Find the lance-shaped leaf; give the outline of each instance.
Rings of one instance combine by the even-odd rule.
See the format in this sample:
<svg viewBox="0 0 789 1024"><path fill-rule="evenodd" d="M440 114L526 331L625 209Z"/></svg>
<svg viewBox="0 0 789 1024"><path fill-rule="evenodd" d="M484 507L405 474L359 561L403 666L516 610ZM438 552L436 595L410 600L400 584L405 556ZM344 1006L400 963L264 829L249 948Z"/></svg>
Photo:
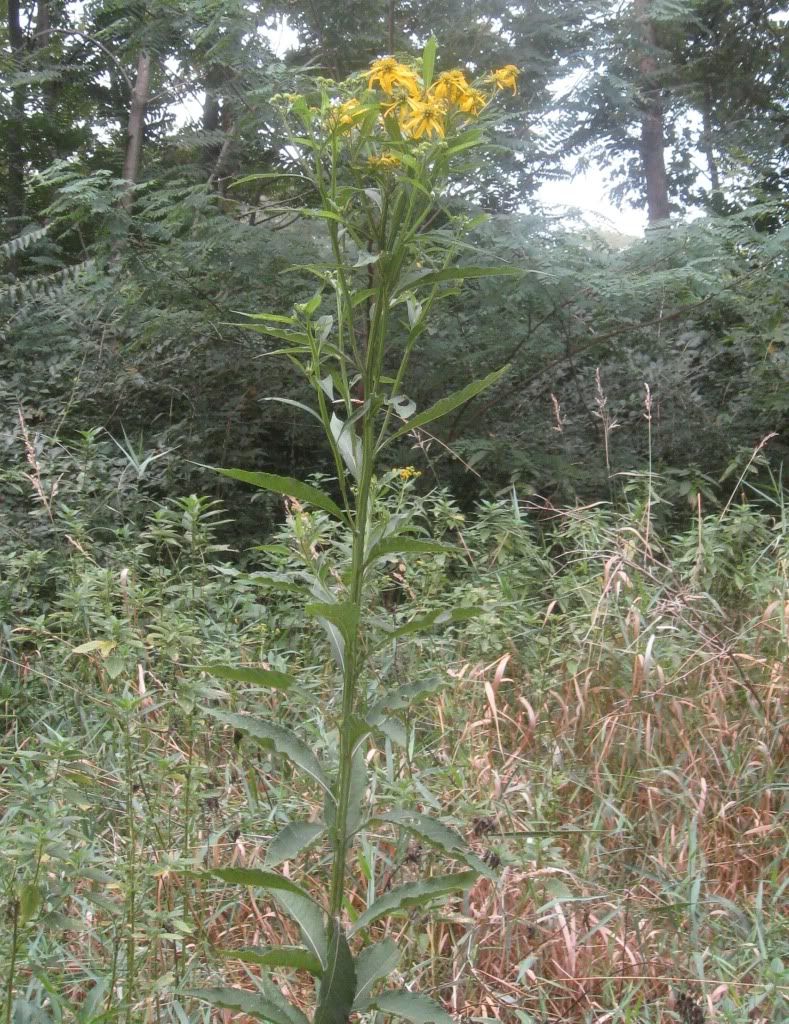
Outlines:
<svg viewBox="0 0 789 1024"><path fill-rule="evenodd" d="M414 683L406 684L394 688L386 693L369 708L366 719L371 724L376 724L379 717L384 715L388 712L400 710L409 707L412 703L437 691L449 685L453 681L450 677L436 675Z"/></svg>
<svg viewBox="0 0 789 1024"><path fill-rule="evenodd" d="M417 835L431 845L464 862L467 866L488 877L494 878L495 874L488 865L472 852L463 838L456 832L442 823L426 815L407 809L395 809L387 812L374 814L373 822L384 822L395 825Z"/></svg>
<svg viewBox="0 0 789 1024"><path fill-rule="evenodd" d="M367 560L369 564L377 559L392 554L446 554L457 553L457 548L452 545L436 541L404 536L391 536L378 541L370 550L367 556Z"/></svg>
<svg viewBox="0 0 789 1024"><path fill-rule="evenodd" d="M401 955L396 943L391 939L384 939L383 941L367 947L357 956L356 965L357 989L353 1007L354 1011L363 1012L370 1003L373 986L377 980L387 976L398 967Z"/></svg>
<svg viewBox="0 0 789 1024"><path fill-rule="evenodd" d="M398 288L398 292L424 285L432 285L443 282L499 276L522 276L525 272L519 268L506 265L495 267L461 266L463 265L413 275L404 280Z"/></svg>
<svg viewBox="0 0 789 1024"><path fill-rule="evenodd" d="M265 856L265 863L267 867L274 867L288 860L292 860L315 843L325 832L325 824L318 822L292 822L285 826L270 843ZM333 802L329 803L333 807Z"/></svg>
<svg viewBox="0 0 789 1024"><path fill-rule="evenodd" d="M378 715L374 721L370 718L370 724L380 733L396 745L404 749L408 749L408 732L404 724L398 719L392 716L384 716Z"/></svg>
<svg viewBox="0 0 789 1024"><path fill-rule="evenodd" d="M268 967L282 967L300 970L305 970L316 976L321 976L323 969L321 963L313 953L302 947L282 945L282 946L265 946L223 950L219 951L225 959L237 959L243 962Z"/></svg>
<svg viewBox="0 0 789 1024"><path fill-rule="evenodd" d="M456 409L497 382L510 369L508 365L495 371L484 378L473 382L462 389L441 399L427 409L413 417L402 427L393 434L385 441L384 445L410 432L444 416Z"/></svg>
<svg viewBox="0 0 789 1024"><path fill-rule="evenodd" d="M232 867L211 869L205 873L229 883L262 888L269 890L279 890L291 893L306 899L310 899L307 893L295 883L283 876L270 871L253 868Z"/></svg>
<svg viewBox="0 0 789 1024"><path fill-rule="evenodd" d="M353 926L353 933L360 931L382 916L399 911L431 904L434 900L471 887L478 876L475 870L442 876L436 876L400 886L382 895L356 921Z"/></svg>
<svg viewBox="0 0 789 1024"><path fill-rule="evenodd" d="M186 994L220 1008L243 1013L257 1020L275 1024L308 1024L308 1018L294 1007L289 1008L295 1013L288 1013L280 1006L260 994L236 988L226 987L222 988L190 989Z"/></svg>
<svg viewBox="0 0 789 1024"><path fill-rule="evenodd" d="M317 758L310 748L292 732L284 727L245 715L231 713L213 709L205 709L206 713L220 721L252 737L267 749L271 749L286 757L295 765L300 768L319 784L325 792L331 793L330 782Z"/></svg>
<svg viewBox="0 0 789 1024"><path fill-rule="evenodd" d="M435 610L421 617L417 617L402 625L391 629L387 629L384 641L394 639L411 634L425 631L435 626L440 626L448 623L463 621L477 616L482 613L483 608L472 606L449 609L443 609Z"/></svg>
<svg viewBox="0 0 789 1024"><path fill-rule="evenodd" d="M359 619L359 608L357 604L350 602L339 602L335 603L321 602L315 602L305 606L305 613L319 618L336 627L340 632L346 644L350 641L358 627Z"/></svg>
<svg viewBox="0 0 789 1024"><path fill-rule="evenodd" d="M355 746L352 752L352 761L348 811L346 823L346 834L350 836L359 828L363 819L363 808L368 779L367 764L363 742L359 741ZM332 801L326 799L324 813L326 824L330 829L336 825L336 800ZM368 723L360 723L364 728L364 735L362 741L369 733Z"/></svg>
<svg viewBox="0 0 789 1024"><path fill-rule="evenodd" d="M378 995L371 1003L371 1007L384 1013L403 1018L415 1024L454 1024L452 1016L434 1001L423 995L406 991L388 991Z"/></svg>
<svg viewBox="0 0 789 1024"><path fill-rule="evenodd" d="M248 666L234 666L218 664L201 665L201 670L218 678L234 681L249 683L253 685L268 686L280 689L286 689L295 681L292 676L282 672Z"/></svg>
<svg viewBox="0 0 789 1024"><path fill-rule="evenodd" d="M330 497L317 488L296 479L267 473L255 472L236 469L220 469L215 470L222 475L284 496L293 497L306 504L310 504L327 512L341 520L345 520L345 513Z"/></svg>
<svg viewBox="0 0 789 1024"><path fill-rule="evenodd" d="M279 905L286 911L299 926L304 944L307 948L319 961L323 969L327 962L328 942L324 922L323 912L313 900L289 891L280 890L274 892L274 897Z"/></svg>
<svg viewBox="0 0 789 1024"><path fill-rule="evenodd" d="M422 71L424 87L427 91L431 85L433 76L437 47L437 41L435 37L431 35L423 50Z"/></svg>
<svg viewBox="0 0 789 1024"><path fill-rule="evenodd" d="M347 1024L356 992L356 975L354 963L346 937L338 920L331 920L327 962L322 977L318 997L318 1003L314 1017L314 1024Z"/></svg>
<svg viewBox="0 0 789 1024"><path fill-rule="evenodd" d="M354 424L350 422L344 422L332 412L330 427L332 436L346 466L357 481L359 477L359 470L362 454L362 447L361 440L356 433Z"/></svg>

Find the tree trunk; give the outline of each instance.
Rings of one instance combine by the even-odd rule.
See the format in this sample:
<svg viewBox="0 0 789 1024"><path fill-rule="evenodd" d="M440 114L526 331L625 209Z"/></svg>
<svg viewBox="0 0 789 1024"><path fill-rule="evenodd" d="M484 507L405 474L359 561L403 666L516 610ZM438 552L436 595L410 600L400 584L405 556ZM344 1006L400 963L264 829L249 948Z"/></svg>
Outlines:
<svg viewBox="0 0 789 1024"><path fill-rule="evenodd" d="M636 19L639 25L642 47L642 54L639 60L639 68L642 77L641 92L642 117L641 124L641 157L647 196L648 221L650 225L669 220L670 214L667 177L664 153L665 148L663 110L659 87L656 82L657 63L655 58L656 36L654 24L649 17L650 0L634 0Z"/></svg>
<svg viewBox="0 0 789 1024"><path fill-rule="evenodd" d="M706 159L711 186L713 196L720 192L721 187L719 171L713 145L712 118L710 108L709 97L706 95L702 112L702 122L703 126L701 138L701 149Z"/></svg>
<svg viewBox="0 0 789 1024"><path fill-rule="evenodd" d="M11 106L6 142L7 166L7 187L6 210L11 236L17 235L23 226L26 205L25 188L25 160L23 139L25 134L25 113L27 90L23 85L17 85L12 89ZM12 54L13 71L17 73L22 73L25 54L25 40L20 21L20 7L19 0L8 0L7 28Z"/></svg>
<svg viewBox="0 0 789 1024"><path fill-rule="evenodd" d="M51 32L51 18L48 0L39 0L36 11L35 34L34 45L37 50L46 47L49 43Z"/></svg>
<svg viewBox="0 0 789 1024"><path fill-rule="evenodd" d="M388 50L389 54L393 54L395 49L395 24L396 0L389 0L387 16L388 42Z"/></svg>
<svg viewBox="0 0 789 1024"><path fill-rule="evenodd" d="M138 58L136 78L132 94L128 125L127 143L122 176L129 185L136 183L139 175L144 134L144 122L146 107L150 96L151 58L147 52L141 51ZM129 190L123 199L123 207L129 208L133 199Z"/></svg>

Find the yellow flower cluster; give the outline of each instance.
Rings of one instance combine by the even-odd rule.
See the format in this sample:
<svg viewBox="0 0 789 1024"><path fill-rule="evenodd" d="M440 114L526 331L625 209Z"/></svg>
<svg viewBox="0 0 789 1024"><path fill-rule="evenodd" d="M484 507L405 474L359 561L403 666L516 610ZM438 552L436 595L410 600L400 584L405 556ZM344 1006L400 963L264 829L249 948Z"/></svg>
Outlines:
<svg viewBox="0 0 789 1024"><path fill-rule="evenodd" d="M477 117L490 100L490 96L470 83L461 69L455 69L444 72L426 89L416 70L390 55L373 62L367 74L368 89L378 88L390 98L383 111L385 117L396 117L402 133L413 139L445 137L448 117L454 110L470 117ZM499 89L510 89L516 92L519 70L513 65L507 65L489 74L483 81Z"/></svg>
<svg viewBox="0 0 789 1024"><path fill-rule="evenodd" d="M401 480L406 481L417 478L421 476L421 471L416 470L413 466L402 467L397 473Z"/></svg>
<svg viewBox="0 0 789 1024"><path fill-rule="evenodd" d="M349 100L331 108L328 118L330 125L334 128L340 130L353 127L364 115L365 109L357 99L353 98Z"/></svg>
<svg viewBox="0 0 789 1024"><path fill-rule="evenodd" d="M368 164L373 170L382 171L390 171L396 169L401 163L400 158L394 154L390 153L383 153L380 155L370 155L368 158Z"/></svg>

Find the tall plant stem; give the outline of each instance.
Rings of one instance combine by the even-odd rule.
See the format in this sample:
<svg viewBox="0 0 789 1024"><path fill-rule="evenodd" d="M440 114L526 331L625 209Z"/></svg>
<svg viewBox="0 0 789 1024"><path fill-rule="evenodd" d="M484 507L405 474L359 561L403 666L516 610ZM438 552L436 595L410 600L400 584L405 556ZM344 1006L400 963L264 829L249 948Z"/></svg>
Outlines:
<svg viewBox="0 0 789 1024"><path fill-rule="evenodd" d="M333 861L330 894L330 916L334 919L339 918L343 906L348 839L348 818L353 765L354 715L361 663L361 635L362 625L361 620L346 646L343 682L336 817L333 838ZM373 416L369 412L363 420L362 456L357 495L351 571L350 601L360 610L363 596L366 539L375 456ZM366 380L365 387L373 382Z"/></svg>
<svg viewBox="0 0 789 1024"><path fill-rule="evenodd" d="M4 1024L11 1024L17 951L18 947L18 937L20 908L19 899L12 898L11 906L12 926L12 941L11 945L9 970L6 988L6 1003L4 1017Z"/></svg>
<svg viewBox="0 0 789 1024"><path fill-rule="evenodd" d="M126 897L127 904L126 965L126 1022L130 1024L133 1018L134 995L136 976L136 846L137 839L135 823L132 732L129 717L132 709L127 709L124 725L124 734L126 785L126 812L128 833Z"/></svg>

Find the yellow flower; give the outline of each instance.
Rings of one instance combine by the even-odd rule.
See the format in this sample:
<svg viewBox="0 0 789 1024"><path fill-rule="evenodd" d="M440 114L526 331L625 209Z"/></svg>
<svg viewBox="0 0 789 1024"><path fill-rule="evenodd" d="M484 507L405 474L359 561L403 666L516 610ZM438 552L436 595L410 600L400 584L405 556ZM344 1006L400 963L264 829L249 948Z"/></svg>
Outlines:
<svg viewBox="0 0 789 1024"><path fill-rule="evenodd" d="M392 95L395 87L403 87L411 96L419 94L419 85L415 72L392 57L387 56L372 63L367 75L368 87L372 89L376 81L385 93Z"/></svg>
<svg viewBox="0 0 789 1024"><path fill-rule="evenodd" d="M397 95L395 95L390 103L386 104L381 107L381 118L396 117L400 123L401 127L404 118L408 113L408 95L399 90Z"/></svg>
<svg viewBox="0 0 789 1024"><path fill-rule="evenodd" d="M487 104L488 98L479 90L471 88L458 102L458 108L463 112L476 117L484 108Z"/></svg>
<svg viewBox="0 0 789 1024"><path fill-rule="evenodd" d="M422 474L412 466L408 466L398 470L398 475L402 481L406 481L420 477Z"/></svg>
<svg viewBox="0 0 789 1024"><path fill-rule="evenodd" d="M437 98L459 106L463 109L461 104L464 97L468 95L470 87L463 71L459 69L454 69L440 74L430 90L431 94Z"/></svg>
<svg viewBox="0 0 789 1024"><path fill-rule="evenodd" d="M399 166L401 162L399 157L391 153L384 153L380 155L370 155L368 158L368 164L372 169L380 171L388 171L393 170Z"/></svg>
<svg viewBox="0 0 789 1024"><path fill-rule="evenodd" d="M365 108L361 105L357 99L353 98L340 104L329 111L328 118L330 125L342 128L352 127L365 113Z"/></svg>
<svg viewBox="0 0 789 1024"><path fill-rule="evenodd" d="M511 89L514 94L517 90L517 79L520 73L519 69L515 65L509 64L501 68L493 71L489 77L495 84L497 89L501 90L506 89Z"/></svg>
<svg viewBox="0 0 789 1024"><path fill-rule="evenodd" d="M428 94L421 99L408 98L408 104L410 111L402 118L401 125L404 132L415 139L420 139L423 135L432 136L434 133L443 138L446 130L445 124L446 102Z"/></svg>

